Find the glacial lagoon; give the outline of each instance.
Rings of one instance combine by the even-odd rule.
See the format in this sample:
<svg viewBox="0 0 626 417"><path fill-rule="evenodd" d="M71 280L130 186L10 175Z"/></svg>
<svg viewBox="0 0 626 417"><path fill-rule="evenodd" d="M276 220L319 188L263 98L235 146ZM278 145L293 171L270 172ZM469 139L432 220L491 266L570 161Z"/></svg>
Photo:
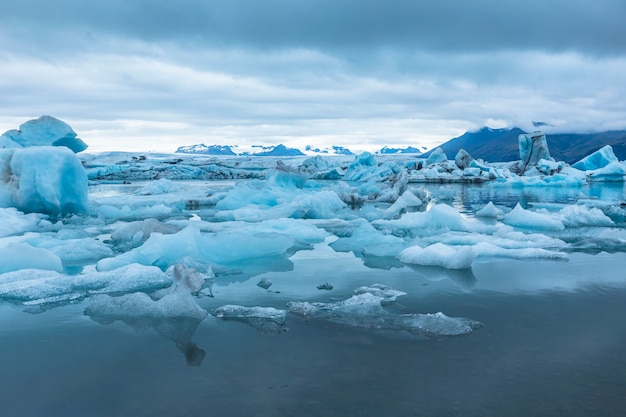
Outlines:
<svg viewBox="0 0 626 417"><path fill-rule="evenodd" d="M345 224L333 225L318 220L314 225L334 232L283 256L268 256L242 261L240 268L215 269L213 282L192 296L197 306L209 313L205 318L142 314L131 308L109 315L94 307L95 290L53 302L21 301L5 296L0 305L1 398L5 415L122 416L296 416L371 416L468 415L619 416L626 405L626 358L622 353L626 335L623 319L626 312L626 245L623 222L608 228L585 225L573 229L523 231L533 239L539 235L566 242L556 250L567 258L551 258L478 256L466 270L429 265L404 265L395 258L333 249L333 242L349 235ZM409 188L426 190L432 198L430 204L452 205L466 221L490 224L499 220L477 220L473 213L490 201L505 211L520 202L525 208L553 214L576 202L597 208L607 201L625 201L624 183L604 183L575 188L503 188L489 184L409 184ZM100 205L149 198L137 191L148 184L101 184L90 189L90 198ZM369 304L335 307L354 296L355 290L377 284L406 294L373 309ZM479 323L468 332L446 333L448 324L436 320L433 328L390 325L405 317L433 317L438 313ZM285 312L284 317L217 317L210 313L225 305L270 308ZM82 229L106 242L117 223L65 221L68 229ZM235 182L180 182L183 196L230 188ZM160 215L162 221L195 216L204 222L216 214L215 207L205 206ZM290 302L323 306L325 314L307 316L287 310ZM93 260L66 274L92 273ZM266 288L256 285L263 279L272 284ZM105 296L125 297L125 291ZM333 290L317 288L328 282Z"/></svg>

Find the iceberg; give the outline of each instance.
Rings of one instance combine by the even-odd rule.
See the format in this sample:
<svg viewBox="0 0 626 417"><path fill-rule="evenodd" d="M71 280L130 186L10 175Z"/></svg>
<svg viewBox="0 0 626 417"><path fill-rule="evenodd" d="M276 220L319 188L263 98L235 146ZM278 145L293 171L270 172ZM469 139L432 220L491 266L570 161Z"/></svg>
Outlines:
<svg viewBox="0 0 626 417"><path fill-rule="evenodd" d="M66 123L51 116L44 115L37 119L30 120L21 125L18 130L10 130L4 133L0 138L0 148L7 147L56 146L64 146L76 153L86 150L87 146L77 135L75 131ZM10 146L13 144L17 146Z"/></svg>
<svg viewBox="0 0 626 417"><path fill-rule="evenodd" d="M427 159L426 163L427 165L431 165L444 162L448 160L448 159L444 151L440 146L433 151Z"/></svg>
<svg viewBox="0 0 626 417"><path fill-rule="evenodd" d="M474 158L464 149L460 149L455 157L455 163L456 165L459 169L464 170L470 167L472 162L474 161Z"/></svg>
<svg viewBox="0 0 626 417"><path fill-rule="evenodd" d="M83 213L88 210L88 185L86 173L80 161L72 151L64 147L38 146L21 149L0 149L0 207L8 207L12 206L24 212L34 212L54 214Z"/></svg>
<svg viewBox="0 0 626 417"><path fill-rule="evenodd" d="M555 161L551 158L547 143L546 136L540 132L535 132L532 134L519 134L518 139L520 157L519 172L524 173L529 169L536 166L540 160Z"/></svg>
<svg viewBox="0 0 626 417"><path fill-rule="evenodd" d="M608 165L613 162L617 162L618 160L613 151L613 148L609 145L607 145L580 160L572 165L573 168L583 171L590 171L595 170L606 167Z"/></svg>

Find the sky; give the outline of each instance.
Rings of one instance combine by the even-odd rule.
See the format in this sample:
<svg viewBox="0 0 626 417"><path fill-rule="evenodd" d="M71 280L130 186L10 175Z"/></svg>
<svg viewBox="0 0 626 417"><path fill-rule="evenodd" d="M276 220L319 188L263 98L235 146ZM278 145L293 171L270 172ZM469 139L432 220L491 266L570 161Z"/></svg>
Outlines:
<svg viewBox="0 0 626 417"><path fill-rule="evenodd" d="M11 0L0 3L0 133L47 113L70 124L92 151L173 151L179 146L203 143L240 146L284 144L293 147L341 145L353 150L376 150L384 146L434 147L469 130L515 126L534 131L533 122L546 123L540 128L547 132L589 132L626 128L626 0L318 0Z"/></svg>

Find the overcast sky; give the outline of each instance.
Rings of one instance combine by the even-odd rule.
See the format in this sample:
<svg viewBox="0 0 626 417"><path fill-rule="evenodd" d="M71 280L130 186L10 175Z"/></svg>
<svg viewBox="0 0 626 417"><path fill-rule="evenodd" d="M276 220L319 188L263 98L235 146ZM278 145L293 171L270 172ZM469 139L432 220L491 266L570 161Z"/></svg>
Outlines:
<svg viewBox="0 0 626 417"><path fill-rule="evenodd" d="M90 146L90 150L173 151L179 146L199 143L241 145L282 143L292 147L342 145L354 150L376 150L383 146L433 146L480 126L533 128L532 121L550 124L546 131L594 131L626 128L626 0L617 0L179 0L7 0L0 3L0 133L46 113L68 122Z"/></svg>

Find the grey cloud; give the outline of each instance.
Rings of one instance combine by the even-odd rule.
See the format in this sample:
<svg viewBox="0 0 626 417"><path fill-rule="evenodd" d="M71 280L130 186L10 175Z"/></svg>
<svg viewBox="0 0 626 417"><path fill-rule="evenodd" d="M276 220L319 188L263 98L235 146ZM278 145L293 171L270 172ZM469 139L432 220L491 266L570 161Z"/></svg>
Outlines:
<svg viewBox="0 0 626 417"><path fill-rule="evenodd" d="M559 51L576 50L593 55L626 53L626 3L622 0L560 0L547 2L543 0L504 1L498 0L341 0L264 0L231 0L222 2L195 0L168 1L164 0L115 0L101 1L67 0L22 0L0 3L0 13L4 18L5 26L17 25L54 36L64 33L84 37L93 32L130 37L150 41L182 41L222 47L259 48L302 48L326 50L383 48L391 46L414 50L484 51L514 49Z"/></svg>

